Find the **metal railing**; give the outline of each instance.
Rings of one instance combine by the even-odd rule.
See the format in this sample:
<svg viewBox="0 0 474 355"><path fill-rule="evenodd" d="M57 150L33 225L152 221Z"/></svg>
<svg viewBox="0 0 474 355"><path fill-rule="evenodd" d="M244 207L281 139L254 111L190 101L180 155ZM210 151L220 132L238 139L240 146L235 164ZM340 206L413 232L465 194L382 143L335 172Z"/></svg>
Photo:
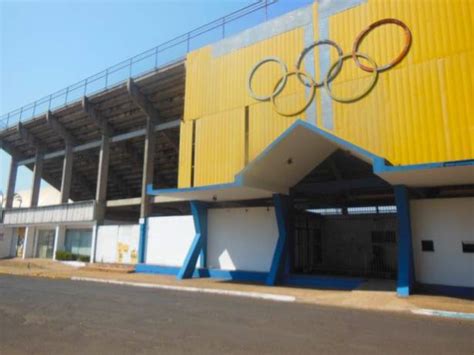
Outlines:
<svg viewBox="0 0 474 355"><path fill-rule="evenodd" d="M4 129L23 121L28 120L52 110L69 105L76 102L85 96L109 89L125 82L128 78L140 76L152 72L185 56L188 52L250 27L269 18L269 6L275 4L279 0L260 0L227 15L174 38L146 51L125 60L98 73L65 88L1 116L0 121L0 129ZM249 23L251 15L263 15L254 23ZM239 28L239 20L243 26Z"/></svg>

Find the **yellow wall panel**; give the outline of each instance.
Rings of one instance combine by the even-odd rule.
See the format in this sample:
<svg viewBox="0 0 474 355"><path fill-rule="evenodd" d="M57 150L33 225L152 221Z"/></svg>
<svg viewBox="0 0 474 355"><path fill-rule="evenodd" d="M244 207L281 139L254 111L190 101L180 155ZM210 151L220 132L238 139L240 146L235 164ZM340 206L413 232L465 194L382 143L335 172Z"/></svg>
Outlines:
<svg viewBox="0 0 474 355"><path fill-rule="evenodd" d="M178 188L190 187L191 185L192 154L193 149L192 142L193 122L181 122L180 129L179 161L178 182Z"/></svg>
<svg viewBox="0 0 474 355"><path fill-rule="evenodd" d="M270 102L261 102L256 104L249 106L249 161L254 159L272 142L281 134L298 118L305 119L305 113L296 117L287 117L281 116L275 112ZM278 98L277 102L281 110L289 112L303 106L305 102L305 97L299 93L294 94Z"/></svg>
<svg viewBox="0 0 474 355"><path fill-rule="evenodd" d="M250 105L257 102L248 95L247 86L247 79L250 71L257 62L268 56L278 56L284 61L291 71L303 46L303 29L295 29L248 47L243 48L222 56L212 58L211 47L206 47L196 52L202 52L199 56L193 52L188 55L187 63L185 112L184 119L188 120L197 119L203 116ZM276 82L282 76L278 64L270 63L261 67L254 76L254 91L258 94L271 93ZM283 95L288 95L299 90L301 85L292 79L287 86Z"/></svg>
<svg viewBox="0 0 474 355"><path fill-rule="evenodd" d="M408 55L395 67L380 74L374 89L362 100L348 104L331 101L333 127L332 133L387 159L395 165L474 159L474 111L472 103L474 76L474 0L369 0L364 3L333 15L329 19L329 37L338 43L346 53L351 51L354 38L372 22L389 17L398 18L408 25L414 37ZM257 102L248 95L246 82L250 69L259 61L268 56L279 56L292 69L304 45L304 28L298 28L218 57L213 57L211 45L188 54L187 61L185 111L184 118L187 123L196 119L196 156L194 186L232 181L235 174L244 166L246 157L250 162L296 119L277 115L269 102ZM403 31L395 25L386 25L372 31L364 40L359 50L373 57L382 66L398 54L403 45ZM358 91L364 89L370 74L361 70L349 58L333 84L333 91L339 95L351 96ZM289 111L304 104L304 88L293 76L277 101L282 110ZM254 77L254 89L259 95L271 92L280 75L278 65L270 64L261 68ZM190 170L190 143L181 143L180 161L180 184L187 185L190 181L190 174L181 172ZM318 4L313 4L313 28L315 40L319 39ZM321 127L321 92L324 88L316 90L317 123ZM314 50L316 81L321 80L318 48ZM192 140L189 130L183 126L181 140ZM245 136L245 110L248 106L248 141ZM331 50L331 61L336 60L335 50ZM296 117L305 119L307 114Z"/></svg>
<svg viewBox="0 0 474 355"><path fill-rule="evenodd" d="M208 116L206 116L196 121L195 161L194 176L194 186L198 186L221 183L232 182L236 174L244 167L245 161L245 151L244 147L245 139L245 108L239 108L234 110Z"/></svg>
<svg viewBox="0 0 474 355"><path fill-rule="evenodd" d="M409 53L401 63L380 75L374 90L365 98L353 104L332 103L335 133L340 136L377 154L385 157L394 164L409 164L468 159L472 159L474 154L469 132L474 112L467 98L473 95L472 81L474 58L472 50L474 30L472 23L474 16L474 2L466 0L447 1L443 0L424 1L370 0L366 3L330 17L330 35L347 53L351 50L354 39L361 30L374 21L389 17L398 18L407 24L413 34L413 41ZM371 32L363 41L359 51L370 55L381 66L394 58L403 46L404 31L394 25L385 25ZM347 60L342 71L334 82L333 89L336 94L349 96L364 87L370 74L359 69L351 60ZM336 60L336 53L331 53L332 62ZM320 67L317 60L316 68Z"/></svg>

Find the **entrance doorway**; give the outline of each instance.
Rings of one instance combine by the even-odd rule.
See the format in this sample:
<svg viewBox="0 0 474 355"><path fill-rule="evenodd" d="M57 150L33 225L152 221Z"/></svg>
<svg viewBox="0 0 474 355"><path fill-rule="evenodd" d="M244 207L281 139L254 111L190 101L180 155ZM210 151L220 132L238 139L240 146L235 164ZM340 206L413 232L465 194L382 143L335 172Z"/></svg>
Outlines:
<svg viewBox="0 0 474 355"><path fill-rule="evenodd" d="M55 232L54 230L39 230L37 236L36 258L48 259L52 259L53 255L54 246Z"/></svg>
<svg viewBox="0 0 474 355"><path fill-rule="evenodd" d="M397 215L392 186L374 174L371 164L339 149L328 157L303 179L291 189L294 203L293 217L292 262L293 272L302 274L348 276L370 278L395 279L397 274Z"/></svg>
<svg viewBox="0 0 474 355"><path fill-rule="evenodd" d="M337 215L325 215L315 212L300 211L296 214L293 231L292 260L293 273L304 274L351 276L390 279L395 279L397 271L397 247L396 216L392 214L383 214L379 215L367 214Z"/></svg>

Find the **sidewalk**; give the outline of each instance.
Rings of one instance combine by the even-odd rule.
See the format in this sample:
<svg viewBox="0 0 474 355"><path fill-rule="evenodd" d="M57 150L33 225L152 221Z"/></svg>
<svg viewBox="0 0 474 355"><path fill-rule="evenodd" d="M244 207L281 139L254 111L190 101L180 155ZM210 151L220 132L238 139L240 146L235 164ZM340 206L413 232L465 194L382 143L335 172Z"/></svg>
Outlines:
<svg viewBox="0 0 474 355"><path fill-rule="evenodd" d="M9 259L0 261L0 274L5 274L68 279L75 278L89 278L122 282L167 286L177 288L190 287L194 288L230 291L234 293L258 293L294 297L295 302L360 309L382 311L393 311L414 312L426 309L454 312L474 313L474 302L467 300L441 296L421 295L415 295L408 298L398 298L393 290L395 286L392 281L368 281L356 290L348 291L302 288L283 286L271 287L258 284L238 283L230 281L205 278L184 280L178 280L173 276L129 273L108 271L101 271L94 268L80 267L74 267L58 262L36 259Z"/></svg>

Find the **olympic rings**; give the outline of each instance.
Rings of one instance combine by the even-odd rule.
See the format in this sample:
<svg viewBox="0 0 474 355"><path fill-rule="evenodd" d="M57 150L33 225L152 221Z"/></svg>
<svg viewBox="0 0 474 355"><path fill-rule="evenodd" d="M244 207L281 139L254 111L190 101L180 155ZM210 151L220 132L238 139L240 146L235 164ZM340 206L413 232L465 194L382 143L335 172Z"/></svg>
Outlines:
<svg viewBox="0 0 474 355"><path fill-rule="evenodd" d="M324 85L330 97L335 101L343 103L349 103L354 102L359 100L368 94L372 89L376 83L378 78L379 70L372 70L372 74L371 78L372 78L367 89L362 93L349 98L344 98L337 96L332 93L329 85L331 74L335 68L338 64L338 62L335 62L328 71L325 79L324 80ZM355 53L356 57L365 58L374 68L378 68L376 62L365 54L361 53ZM355 54L351 53L343 56L341 61L344 61L352 57Z"/></svg>
<svg viewBox="0 0 474 355"><path fill-rule="evenodd" d="M275 99L278 94L271 96L271 100L274 110L280 115L288 117L295 116L305 111L312 101L314 97L316 89L316 84L314 80L310 75L303 71L299 70L293 70L295 71L288 72L281 78L278 81L275 85L274 90L279 86L282 81L286 81L289 76L295 75L299 78L302 76L306 78L310 83L311 93L304 106L300 109L294 112L287 113L280 111L276 104Z"/></svg>
<svg viewBox="0 0 474 355"><path fill-rule="evenodd" d="M248 91L251 97L259 101L268 101L274 96L279 94L284 88L286 86L288 69L286 65L280 58L276 57L266 57L255 65L250 72L248 77L247 86ZM255 94L252 88L252 83L253 77L258 68L264 64L270 62L275 62L280 65L284 76L281 77L285 79L279 81L279 83L274 89L273 94L266 96L259 96Z"/></svg>
<svg viewBox="0 0 474 355"><path fill-rule="evenodd" d="M401 21L397 19L391 18L387 18L375 22L370 25L361 32L356 38L354 42L352 52L352 56L358 67L367 72L371 72L375 70L379 72L382 72L391 68L396 65L405 57L409 50L411 45L412 39L412 35L410 30L406 24ZM385 24L394 24L400 26L404 29L405 35L405 46L395 59L394 59L387 64L380 67L372 68L364 65L360 63L358 59L356 54L360 45L362 40L374 29Z"/></svg>
<svg viewBox="0 0 474 355"><path fill-rule="evenodd" d="M386 18L373 23L363 30L356 38L353 44L352 51L348 54L344 54L342 48L334 41L327 39L315 41L301 52L296 63L295 70L289 72L285 63L279 57L267 57L258 62L251 70L248 77L247 85L247 89L251 97L258 101L271 101L274 110L280 115L289 117L298 115L305 111L311 103L315 95L316 89L323 86L333 100L342 103L351 103L359 100L368 95L375 85L378 79L379 73L387 70L398 64L407 54L411 46L412 40L412 35L410 30L407 25L398 19L390 18ZM376 61L366 54L357 51L363 39L375 28L385 24L394 24L403 28L405 33L405 46L395 59L382 66L377 66ZM357 66L361 69L372 74L369 86L361 93L349 98L343 98L332 93L330 83L335 79L342 69L344 61L350 58L353 58ZM337 61L332 64L321 82L316 82L315 79L301 69L305 56L316 47L322 45L328 45L334 47L337 51L338 57ZM287 83L288 77L293 75L297 76L298 80L305 86L311 88L310 94L306 101L304 107L294 112L281 112L275 101L276 97L281 94ZM280 65L282 75L274 86L272 93L269 95L256 95L252 88L252 81L256 71L264 64L269 62L274 62ZM363 65L358 58L363 58L367 60L371 66Z"/></svg>
<svg viewBox="0 0 474 355"><path fill-rule="evenodd" d="M301 65L305 56L314 48L321 45L329 45L334 47L337 51L338 55L337 70L334 71L329 81L332 81L338 74L342 68L343 62L342 58L343 56L343 51L339 45L335 42L327 39L328 40L321 40L314 42L309 46L304 49L301 53L297 61L296 68L298 70L300 70ZM316 88L324 85L324 80L322 80L319 83L315 82L314 85ZM298 78L302 84L309 87L309 85L301 79L301 78L298 74Z"/></svg>

